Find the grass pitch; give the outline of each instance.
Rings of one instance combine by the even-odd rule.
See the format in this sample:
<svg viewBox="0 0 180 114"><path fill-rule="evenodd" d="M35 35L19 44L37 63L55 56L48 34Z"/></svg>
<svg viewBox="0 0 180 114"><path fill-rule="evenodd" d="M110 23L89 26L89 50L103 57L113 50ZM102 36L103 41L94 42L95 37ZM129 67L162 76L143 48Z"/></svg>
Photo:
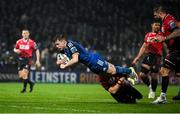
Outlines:
<svg viewBox="0 0 180 114"><path fill-rule="evenodd" d="M143 85L136 85L136 88L143 94L144 98L140 100L135 104L120 104L115 101L99 84L36 84L33 93L29 93L29 92L22 94L20 92L22 84L18 83L0 83L0 113L24 113L22 112L31 113L39 113L37 112L47 113L49 112L54 113L58 112L65 113L111 113L134 112L141 112L141 113L145 112L156 113L160 112L162 113L166 112L167 113L180 112L180 102L174 102L170 99L177 93L177 86L169 86L168 93L168 104L154 105L149 103L154 100L150 99L147 99L148 88ZM160 87L158 87L157 94L158 96L160 92Z"/></svg>

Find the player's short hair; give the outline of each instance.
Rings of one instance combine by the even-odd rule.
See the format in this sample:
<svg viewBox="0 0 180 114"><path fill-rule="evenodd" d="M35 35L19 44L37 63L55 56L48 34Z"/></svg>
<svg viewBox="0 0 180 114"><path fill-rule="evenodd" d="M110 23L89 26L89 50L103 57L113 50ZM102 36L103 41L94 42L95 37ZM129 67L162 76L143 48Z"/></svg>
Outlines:
<svg viewBox="0 0 180 114"><path fill-rule="evenodd" d="M59 35L56 35L54 39L56 40L54 41L61 40L67 40L67 36L65 35L59 34L61 35L57 34Z"/></svg>
<svg viewBox="0 0 180 114"><path fill-rule="evenodd" d="M151 24L156 24L161 25L161 23L157 21L155 21Z"/></svg>
<svg viewBox="0 0 180 114"><path fill-rule="evenodd" d="M154 12L165 12L166 14L167 11L165 7L161 6L158 6L154 7Z"/></svg>
<svg viewBox="0 0 180 114"><path fill-rule="evenodd" d="M24 28L20 31L26 31L30 32L31 31L27 28Z"/></svg>

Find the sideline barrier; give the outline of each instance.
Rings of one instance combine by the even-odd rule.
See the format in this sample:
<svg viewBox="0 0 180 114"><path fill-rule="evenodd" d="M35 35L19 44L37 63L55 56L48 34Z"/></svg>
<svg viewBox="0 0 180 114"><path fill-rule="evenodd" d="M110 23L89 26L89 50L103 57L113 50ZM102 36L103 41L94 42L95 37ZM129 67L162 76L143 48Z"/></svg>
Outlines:
<svg viewBox="0 0 180 114"><path fill-rule="evenodd" d="M70 72L68 71L39 71L33 70L31 71L30 72L30 79L35 82L42 83L98 83L98 75L95 74L91 72L75 71ZM16 74L18 73L14 71L12 72L4 73L0 72L0 82L18 82L20 81L18 75ZM176 77L172 76L170 78L170 84L174 84L175 82L175 78ZM158 78L158 83L162 82L161 81L161 79L159 76ZM138 83L142 83L142 81L140 80L138 80Z"/></svg>
<svg viewBox="0 0 180 114"><path fill-rule="evenodd" d="M76 72L60 71L39 71L34 70L30 71L30 79L35 82L42 83L98 83L98 75L95 74L91 72L82 72L80 71ZM0 73L0 82L16 82L20 81L16 71L11 73Z"/></svg>

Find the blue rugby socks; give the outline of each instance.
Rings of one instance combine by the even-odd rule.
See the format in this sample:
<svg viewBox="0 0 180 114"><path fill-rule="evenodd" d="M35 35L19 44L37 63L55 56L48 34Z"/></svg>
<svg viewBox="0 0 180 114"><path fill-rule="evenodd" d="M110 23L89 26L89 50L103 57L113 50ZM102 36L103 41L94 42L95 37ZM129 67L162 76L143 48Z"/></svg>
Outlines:
<svg viewBox="0 0 180 114"><path fill-rule="evenodd" d="M117 66L115 66L116 70L116 74L130 74L132 72L131 69L123 67Z"/></svg>

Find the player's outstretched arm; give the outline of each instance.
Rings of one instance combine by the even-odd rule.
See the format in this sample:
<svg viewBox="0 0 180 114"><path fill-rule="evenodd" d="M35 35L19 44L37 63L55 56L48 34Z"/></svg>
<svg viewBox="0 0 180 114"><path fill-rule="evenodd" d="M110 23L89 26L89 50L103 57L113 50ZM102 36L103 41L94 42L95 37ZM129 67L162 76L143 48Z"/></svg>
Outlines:
<svg viewBox="0 0 180 114"><path fill-rule="evenodd" d="M108 89L109 92L113 94L115 94L119 89L124 82L125 78L123 77L119 79L116 84Z"/></svg>
<svg viewBox="0 0 180 114"><path fill-rule="evenodd" d="M79 61L78 57L79 59L79 53L77 52L72 55L72 59L68 62L65 64L61 64L60 67L61 69L65 69L67 67L71 66Z"/></svg>
<svg viewBox="0 0 180 114"><path fill-rule="evenodd" d="M146 48L147 48L146 43L142 43L144 44L142 45L137 56L133 61L132 63L133 65L136 64L145 52Z"/></svg>
<svg viewBox="0 0 180 114"><path fill-rule="evenodd" d="M169 40L175 38L180 37L180 29L175 29L171 34L166 37L165 36L165 40Z"/></svg>
<svg viewBox="0 0 180 114"><path fill-rule="evenodd" d="M179 39L180 37L180 29L175 29L171 34L165 37L163 36L158 36L151 40L151 42L162 42L173 39L178 37Z"/></svg>

